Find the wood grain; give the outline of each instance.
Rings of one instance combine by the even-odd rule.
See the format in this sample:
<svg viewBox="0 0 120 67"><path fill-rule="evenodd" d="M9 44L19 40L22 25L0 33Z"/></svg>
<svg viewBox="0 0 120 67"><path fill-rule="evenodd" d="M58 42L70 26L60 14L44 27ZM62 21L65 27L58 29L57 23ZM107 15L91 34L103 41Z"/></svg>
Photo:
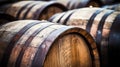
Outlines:
<svg viewBox="0 0 120 67"><path fill-rule="evenodd" d="M5 24L0 27L0 45L1 43L0 52L0 62L4 62L3 61L6 63L0 64L2 67L5 64L6 67L36 67L43 66L44 67L95 67L100 67L99 53L98 53L96 44L94 40L91 35L86 32L86 31L82 29L77 27L67 26L51 23L47 21L28 20L18 20L20 21L16 21ZM6 57L6 49L11 48L7 46L12 44L8 44L13 40L17 42L13 43L13 47L10 52L10 56L8 53L7 56L9 56L8 61L3 59ZM33 25L29 27L28 25L33 23L36 25ZM23 33L24 28L29 28L25 30ZM35 61L39 61L41 62L36 62L35 64ZM34 58L39 58L37 59ZM35 24L36 22L37 24ZM15 37L16 36L18 37ZM36 65L37 63L37 66Z"/></svg>

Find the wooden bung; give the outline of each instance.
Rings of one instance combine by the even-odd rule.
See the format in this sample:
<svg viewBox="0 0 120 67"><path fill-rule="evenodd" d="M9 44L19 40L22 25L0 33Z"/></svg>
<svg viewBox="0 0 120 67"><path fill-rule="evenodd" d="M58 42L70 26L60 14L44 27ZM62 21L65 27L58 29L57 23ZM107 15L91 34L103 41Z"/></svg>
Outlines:
<svg viewBox="0 0 120 67"><path fill-rule="evenodd" d="M113 67L118 65L119 66L120 66L118 61L120 60L120 44L119 46L120 42L119 40L120 38L120 12L117 12L113 10L111 10L100 8L80 8L82 9L78 9L65 12L56 14L52 16L49 20L50 21L56 23L67 25L76 26L84 29L92 35L96 41L96 43L97 43L100 54L101 66L104 67L111 67L111 66Z"/></svg>
<svg viewBox="0 0 120 67"><path fill-rule="evenodd" d="M20 1L18 2L17 2L1 6L0 9L0 11L15 17L19 19L27 19L42 20L46 20L56 13L62 12L67 10L67 8L61 4L57 2L51 1L52 2L38 1Z"/></svg>
<svg viewBox="0 0 120 67"><path fill-rule="evenodd" d="M60 25L48 22L48 21L27 20L20 20L18 21L10 22L1 26L0 27L0 65L1 65L0 67L100 67L99 56L97 47L95 42L91 35L84 30L80 28L77 27Z"/></svg>

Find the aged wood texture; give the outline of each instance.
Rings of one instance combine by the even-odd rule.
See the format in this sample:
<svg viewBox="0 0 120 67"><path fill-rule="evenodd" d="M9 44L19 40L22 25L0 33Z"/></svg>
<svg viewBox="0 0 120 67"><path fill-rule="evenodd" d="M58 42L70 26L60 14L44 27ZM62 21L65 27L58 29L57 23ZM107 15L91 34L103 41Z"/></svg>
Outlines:
<svg viewBox="0 0 120 67"><path fill-rule="evenodd" d="M100 67L100 63L98 50L95 42L91 35L89 34L84 30L80 28L71 26L67 26L51 23L50 23L47 21L28 20L19 20L21 21L16 21L5 24L1 26L0 27L0 67Z"/></svg>
<svg viewBox="0 0 120 67"><path fill-rule="evenodd" d="M46 20L52 16L53 14L65 11L67 10L67 8L61 4L57 2L52 2L54 1L50 2L38 1L22 1L18 2L10 4L5 5L0 7L0 11L15 17L19 19L29 19L42 20Z"/></svg>
<svg viewBox="0 0 120 67"><path fill-rule="evenodd" d="M112 66L117 65L119 65L119 63L112 60L114 59L119 60L120 58L119 59L120 53L120 49L118 47L120 43L119 38L120 40L120 29L119 24L120 26L119 22L120 18L119 16L120 12L115 12L117 11L112 10L97 8L81 8L83 9L78 9L65 12L56 14L49 19L49 21L62 24L67 25L76 26L84 29L88 31L94 38L95 39L99 49L101 60L102 65L100 66L107 67L114 65ZM111 39L113 39L112 44L110 38ZM113 48L110 46L114 46ZM114 42L116 45L113 44ZM114 30L116 31L111 31ZM117 24L119 25L116 25ZM114 51L111 51L112 50ZM109 63L109 66L108 65Z"/></svg>

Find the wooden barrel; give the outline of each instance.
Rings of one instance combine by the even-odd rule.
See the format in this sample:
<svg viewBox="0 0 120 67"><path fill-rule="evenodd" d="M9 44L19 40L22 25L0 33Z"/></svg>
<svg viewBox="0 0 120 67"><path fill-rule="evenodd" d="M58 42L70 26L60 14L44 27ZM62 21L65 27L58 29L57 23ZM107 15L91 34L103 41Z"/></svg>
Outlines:
<svg viewBox="0 0 120 67"><path fill-rule="evenodd" d="M17 20L17 19L10 15L6 14L0 12L0 25L4 24L8 22Z"/></svg>
<svg viewBox="0 0 120 67"><path fill-rule="evenodd" d="M91 6L96 7L100 7L101 5L100 1L99 3L98 0L49 0L51 1L55 1L59 2L65 6L69 8L67 9L73 9L85 7Z"/></svg>
<svg viewBox="0 0 120 67"><path fill-rule="evenodd" d="M120 11L120 4L115 4L111 5L106 5L101 8L104 8L109 9L117 11Z"/></svg>
<svg viewBox="0 0 120 67"><path fill-rule="evenodd" d="M19 20L21 21L16 21L5 24L0 27L0 62L1 66L0 67L100 67L99 56L97 49L96 43L95 42L91 35L84 30L80 28L76 27L60 25L52 23L46 21L28 20Z"/></svg>
<svg viewBox="0 0 120 67"><path fill-rule="evenodd" d="M40 20L44 19L45 20L52 16L54 14L60 12L66 11L67 10L66 7L61 4L57 2L52 2L54 1L50 2L47 2L43 1L45 2L41 1L19 1L21 2L17 2L12 4L5 5L1 7L0 6L0 11L1 11L8 14L13 16L19 19L29 19Z"/></svg>
<svg viewBox="0 0 120 67"><path fill-rule="evenodd" d="M99 8L80 8L82 9L78 9L65 12L56 14L52 16L49 20L50 21L55 23L59 23L61 24L68 25L77 26L86 30L93 36L96 41L97 44L99 49L101 62L103 64L100 66L104 67L112 67L110 66L114 67L116 65L120 66L119 64L120 63L114 60L120 60L120 44L119 46L120 42L119 40L120 38L120 12L115 12L117 11L110 10ZM109 66L108 65L109 63Z"/></svg>

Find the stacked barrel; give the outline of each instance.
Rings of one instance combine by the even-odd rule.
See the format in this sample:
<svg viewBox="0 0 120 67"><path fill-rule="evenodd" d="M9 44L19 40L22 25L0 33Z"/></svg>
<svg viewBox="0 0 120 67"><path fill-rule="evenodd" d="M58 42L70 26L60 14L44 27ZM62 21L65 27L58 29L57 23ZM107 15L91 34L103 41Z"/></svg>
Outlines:
<svg viewBox="0 0 120 67"><path fill-rule="evenodd" d="M45 1L39 0L7 0L2 0L4 1L0 1L0 67L119 67L120 53L120 22L119 1L114 0L108 0L110 1L104 0L43 0Z"/></svg>

